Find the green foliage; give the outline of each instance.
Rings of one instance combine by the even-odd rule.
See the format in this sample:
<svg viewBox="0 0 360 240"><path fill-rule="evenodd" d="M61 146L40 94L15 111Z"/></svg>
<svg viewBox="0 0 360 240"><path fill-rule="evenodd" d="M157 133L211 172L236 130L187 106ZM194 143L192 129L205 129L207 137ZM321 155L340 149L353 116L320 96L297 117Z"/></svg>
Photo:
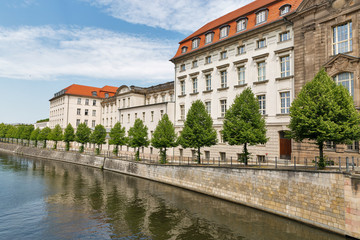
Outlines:
<svg viewBox="0 0 360 240"><path fill-rule="evenodd" d="M213 122L211 116L207 112L203 103L199 99L192 104L192 105L187 114L186 121L185 121L183 130L179 138L179 142L182 147L187 148L193 148L197 149L198 153L198 163L200 163L200 148L202 147L215 145L217 142L217 135L216 131L213 127Z"/></svg>
<svg viewBox="0 0 360 240"><path fill-rule="evenodd" d="M46 143L48 139L49 141L49 134L51 133L51 129L48 127L46 127L42 129L38 137L39 142L40 141L43 141L43 148L46 148Z"/></svg>
<svg viewBox="0 0 360 240"><path fill-rule="evenodd" d="M222 133L223 139L231 145L244 145L243 154L242 153L244 163L247 164L250 154L247 149L247 145L263 144L267 142L266 133L265 120L261 115L259 111L259 104L253 93L250 88L246 88L240 95L236 96L234 102L231 106L227 111L225 115Z"/></svg>
<svg viewBox="0 0 360 240"><path fill-rule="evenodd" d="M140 146L141 147L146 147L149 145L148 134L148 128L144 125L142 120L140 119L136 119L133 127L130 128L128 132L128 144L130 147L137 148L136 155L136 160L140 160L139 155Z"/></svg>
<svg viewBox="0 0 360 240"><path fill-rule="evenodd" d="M124 145L127 143L127 139L125 135L125 128L120 126L122 125L118 121L110 131L109 135L110 137L109 144L114 145L115 145L114 153L117 155L118 153L118 146L123 145Z"/></svg>
<svg viewBox="0 0 360 240"><path fill-rule="evenodd" d="M49 118L45 118L47 119L42 119L37 121L36 123L48 122L49 120Z"/></svg>
<svg viewBox="0 0 360 240"><path fill-rule="evenodd" d="M6 134L6 138L15 138L16 131L17 131L16 127L12 125L8 125L8 128Z"/></svg>
<svg viewBox="0 0 360 240"><path fill-rule="evenodd" d="M10 125L7 125L3 123L1 123L0 126L0 138L6 138L7 133L10 128Z"/></svg>
<svg viewBox="0 0 360 240"><path fill-rule="evenodd" d="M62 129L58 123L52 130L50 134L49 135L49 140L53 140L54 141L54 145L53 149L57 149L57 142L62 140L63 138L63 133Z"/></svg>
<svg viewBox="0 0 360 240"><path fill-rule="evenodd" d="M65 129L64 131L63 138L64 141L66 146L65 149L67 151L69 151L70 147L70 142L74 141L75 139L75 133L74 129L70 123L69 123Z"/></svg>
<svg viewBox="0 0 360 240"><path fill-rule="evenodd" d="M159 121L157 126L153 134L151 141L151 145L156 148L160 149L160 153L161 157L160 163L166 163L166 154L167 148L175 147L178 145L177 140L177 135L176 135L174 126L170 120L167 114L164 114L161 120Z"/></svg>
<svg viewBox="0 0 360 240"><path fill-rule="evenodd" d="M16 130L15 137L17 140L20 139L22 139L21 136L22 138L22 134L25 128L25 126L23 125L18 125L20 126L16 126Z"/></svg>
<svg viewBox="0 0 360 240"><path fill-rule="evenodd" d="M28 141L28 145L29 143L29 142L31 134L34 130L34 126L32 125L27 125L26 127L25 125L21 135L21 139L29 140Z"/></svg>
<svg viewBox="0 0 360 240"><path fill-rule="evenodd" d="M332 141L335 143L348 143L352 140L360 140L360 116L354 106L353 99L347 90L342 86L337 86L331 77L322 68L318 73L313 80L304 86L298 96L293 102L290 109L291 120L289 125L291 137L297 142L301 142L305 139L313 140L319 149L320 156L319 167L322 168L325 166L323 151L324 141Z"/></svg>
<svg viewBox="0 0 360 240"><path fill-rule="evenodd" d="M75 138L77 142L82 144L79 151L82 152L84 151L84 144L89 143L90 139L91 129L84 123L82 123L78 125L76 133L76 138Z"/></svg>
<svg viewBox="0 0 360 240"><path fill-rule="evenodd" d="M100 125L96 125L94 130L90 136L90 141L98 146L96 149L96 153L99 154L100 152L100 147L101 145L107 143L105 142L106 134L106 130L103 125L99 124Z"/></svg>
<svg viewBox="0 0 360 240"><path fill-rule="evenodd" d="M38 128L37 128L33 131L32 132L30 136L30 140L35 141L35 147L37 147L38 139L38 137L40 133L40 129Z"/></svg>

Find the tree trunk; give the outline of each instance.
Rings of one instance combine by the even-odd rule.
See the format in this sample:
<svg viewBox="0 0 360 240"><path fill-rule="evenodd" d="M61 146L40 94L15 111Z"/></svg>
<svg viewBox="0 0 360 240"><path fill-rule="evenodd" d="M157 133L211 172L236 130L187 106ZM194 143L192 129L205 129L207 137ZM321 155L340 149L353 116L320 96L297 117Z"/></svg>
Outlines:
<svg viewBox="0 0 360 240"><path fill-rule="evenodd" d="M243 152L244 158L244 164L247 165L248 165L248 156L247 143L244 143L244 148Z"/></svg>
<svg viewBox="0 0 360 240"><path fill-rule="evenodd" d="M319 150L319 156L320 158L318 163L319 169L324 169L325 167L325 162L323 152L324 142L318 142Z"/></svg>
<svg viewBox="0 0 360 240"><path fill-rule="evenodd" d="M197 158L198 160L198 164L201 164L200 151L200 147L198 147L198 154Z"/></svg>

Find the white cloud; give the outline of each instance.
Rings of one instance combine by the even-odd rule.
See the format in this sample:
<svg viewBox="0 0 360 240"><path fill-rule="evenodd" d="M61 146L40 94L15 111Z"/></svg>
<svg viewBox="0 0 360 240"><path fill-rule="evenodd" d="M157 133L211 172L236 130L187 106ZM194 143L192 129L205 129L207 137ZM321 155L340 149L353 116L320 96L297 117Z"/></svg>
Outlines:
<svg viewBox="0 0 360 240"><path fill-rule="evenodd" d="M173 30L185 33L193 32L208 22L217 18L225 14L241 7L253 1L254 0L196 0L198 1L190 0L151 0L153 1L145 0L82 0L90 3L91 4L102 8L113 17L118 18L131 23L147 25L153 27L157 27L169 30Z"/></svg>
<svg viewBox="0 0 360 240"><path fill-rule="evenodd" d="M48 26L44 27L23 27L16 29L0 28L0 78L47 80L56 80L71 76L78 77L126 80L141 80L145 82L161 82L173 79L173 64L168 61L175 53L177 46L176 42L172 42L156 39L149 39L142 36L123 34L96 28L82 28L76 27L68 28L62 27L56 28Z"/></svg>

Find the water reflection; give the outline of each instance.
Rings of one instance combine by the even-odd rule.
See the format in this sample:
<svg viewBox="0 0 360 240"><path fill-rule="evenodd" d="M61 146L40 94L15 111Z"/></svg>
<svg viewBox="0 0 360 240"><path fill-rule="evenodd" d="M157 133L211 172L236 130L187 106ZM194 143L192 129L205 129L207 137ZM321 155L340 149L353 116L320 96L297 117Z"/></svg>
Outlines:
<svg viewBox="0 0 360 240"><path fill-rule="evenodd" d="M24 238L31 234L32 238L62 239L66 238L129 239L152 239L156 240L169 239L189 239L193 240L202 239L334 239L346 239L339 236L324 232L296 222L242 206L174 187L128 176L65 163L18 157L0 154L0 188L4 190L0 194L0 235L6 239L13 238ZM25 227L20 227L16 220L28 217L28 221L24 223ZM13 188L12 182L17 184L21 187ZM12 204L13 200L19 204Z"/></svg>

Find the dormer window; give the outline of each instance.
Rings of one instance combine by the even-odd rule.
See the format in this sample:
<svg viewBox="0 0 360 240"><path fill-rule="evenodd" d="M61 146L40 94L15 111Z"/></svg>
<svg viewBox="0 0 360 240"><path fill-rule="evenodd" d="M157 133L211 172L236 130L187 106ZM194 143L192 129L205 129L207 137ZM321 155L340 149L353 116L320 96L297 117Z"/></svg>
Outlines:
<svg viewBox="0 0 360 240"><path fill-rule="evenodd" d="M280 7L280 16L287 14L289 12L290 12L291 5L289 4L285 4L287 5L282 5L284 6Z"/></svg>
<svg viewBox="0 0 360 240"><path fill-rule="evenodd" d="M211 33L207 33L205 36L205 44L207 44L212 43L214 34L213 32L209 32Z"/></svg>
<svg viewBox="0 0 360 240"><path fill-rule="evenodd" d="M247 18L241 18L243 19L239 19L237 22L237 32L243 31L246 30L247 24Z"/></svg>
<svg viewBox="0 0 360 240"><path fill-rule="evenodd" d="M186 53L188 48L188 47L185 46L181 48L181 53Z"/></svg>
<svg viewBox="0 0 360 240"><path fill-rule="evenodd" d="M199 47L200 42L200 38L196 38L192 40L192 49L195 49Z"/></svg>
<svg viewBox="0 0 360 240"><path fill-rule="evenodd" d="M223 38L227 37L229 33L229 28L231 27L227 26L224 26L220 28L220 39Z"/></svg>
<svg viewBox="0 0 360 240"><path fill-rule="evenodd" d="M97 92L95 91L93 91L92 94L92 96L97 96Z"/></svg>
<svg viewBox="0 0 360 240"><path fill-rule="evenodd" d="M268 10L264 9L265 10L261 10L256 13L256 24L261 24L267 21Z"/></svg>
<svg viewBox="0 0 360 240"><path fill-rule="evenodd" d="M105 98L108 98L109 97L109 93L105 93Z"/></svg>

